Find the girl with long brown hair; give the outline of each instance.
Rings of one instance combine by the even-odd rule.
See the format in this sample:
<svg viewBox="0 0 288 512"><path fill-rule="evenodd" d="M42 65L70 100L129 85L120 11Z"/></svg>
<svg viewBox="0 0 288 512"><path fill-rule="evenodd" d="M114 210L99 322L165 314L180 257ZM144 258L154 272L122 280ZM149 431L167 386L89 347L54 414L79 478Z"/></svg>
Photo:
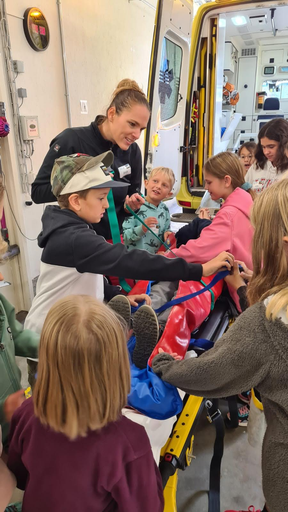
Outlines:
<svg viewBox="0 0 288 512"><path fill-rule="evenodd" d="M258 142L255 153L255 161L249 169L245 177L246 182L251 183L254 191L258 193L260 192L281 178L281 174L288 170L288 159L285 152L285 145L288 140L288 122L281 118L275 118L263 125L258 134Z"/></svg>

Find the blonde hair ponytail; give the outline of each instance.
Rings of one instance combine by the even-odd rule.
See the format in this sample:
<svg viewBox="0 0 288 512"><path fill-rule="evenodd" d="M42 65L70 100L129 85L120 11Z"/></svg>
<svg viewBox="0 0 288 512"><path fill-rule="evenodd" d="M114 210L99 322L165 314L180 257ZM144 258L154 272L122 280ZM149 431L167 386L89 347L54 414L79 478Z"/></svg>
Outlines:
<svg viewBox="0 0 288 512"><path fill-rule="evenodd" d="M288 212L287 208L288 200L288 180L284 179L267 188L255 200L251 216L251 221L255 228L253 240L252 256L253 262L253 276L250 284L248 288L248 296L250 304L262 301L269 296L273 296L266 310L266 314L267 318L275 319L280 310L288 307L288 258L285 250L283 237L288 236Z"/></svg>

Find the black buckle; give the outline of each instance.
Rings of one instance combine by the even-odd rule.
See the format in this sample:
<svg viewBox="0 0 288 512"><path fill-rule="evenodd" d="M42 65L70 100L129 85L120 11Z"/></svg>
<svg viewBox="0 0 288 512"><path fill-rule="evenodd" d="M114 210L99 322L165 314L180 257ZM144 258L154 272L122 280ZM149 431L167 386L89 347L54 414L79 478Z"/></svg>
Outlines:
<svg viewBox="0 0 288 512"><path fill-rule="evenodd" d="M209 422L212 423L222 416L221 412L218 407L211 415L209 411L209 410L213 408L213 402L209 401L211 400L206 400L205 405L207 412L207 417Z"/></svg>

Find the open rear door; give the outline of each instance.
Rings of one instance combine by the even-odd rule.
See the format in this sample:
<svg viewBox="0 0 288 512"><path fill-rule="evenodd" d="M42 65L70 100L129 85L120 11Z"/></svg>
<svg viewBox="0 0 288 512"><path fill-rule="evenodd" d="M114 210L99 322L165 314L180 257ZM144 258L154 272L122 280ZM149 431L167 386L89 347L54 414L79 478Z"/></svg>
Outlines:
<svg viewBox="0 0 288 512"><path fill-rule="evenodd" d="M178 193L181 183L182 160L185 120L186 99L189 71L189 60L191 33L193 14L192 8L193 4L191 0L159 0L157 7L154 36L151 59L148 96L152 109L150 124L146 132L145 145L145 156L144 163L146 176L154 167L162 166L171 167L177 179L173 189L174 195Z"/></svg>

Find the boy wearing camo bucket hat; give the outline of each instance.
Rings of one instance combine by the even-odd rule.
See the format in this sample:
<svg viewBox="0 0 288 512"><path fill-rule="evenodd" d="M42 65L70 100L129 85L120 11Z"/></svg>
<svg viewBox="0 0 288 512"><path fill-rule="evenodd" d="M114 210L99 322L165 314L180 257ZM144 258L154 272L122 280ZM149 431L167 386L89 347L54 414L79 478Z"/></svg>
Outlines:
<svg viewBox="0 0 288 512"><path fill-rule="evenodd" d="M142 250L127 251L124 245L120 244L111 245L94 231L92 224L99 223L105 211L109 207L107 196L111 188L124 187L124 183L112 180L109 173L109 167L113 162L113 153L109 151L95 157L79 154L64 156L56 160L51 175L52 192L57 198L59 206L47 206L42 217L42 230L38 238L38 244L43 250L41 258L40 273L35 297L25 322L25 327L40 333L49 309L60 299L71 294L84 294L103 300L107 299L108 284L104 285L103 275L111 275L125 278L151 280L193 280L200 281L203 275L210 275L226 264L223 256L206 264L188 264L181 258L170 260L163 256L152 255ZM130 303L134 305L146 299L149 304L149 297L145 295L129 296ZM118 287L113 287L114 295L122 293Z"/></svg>

